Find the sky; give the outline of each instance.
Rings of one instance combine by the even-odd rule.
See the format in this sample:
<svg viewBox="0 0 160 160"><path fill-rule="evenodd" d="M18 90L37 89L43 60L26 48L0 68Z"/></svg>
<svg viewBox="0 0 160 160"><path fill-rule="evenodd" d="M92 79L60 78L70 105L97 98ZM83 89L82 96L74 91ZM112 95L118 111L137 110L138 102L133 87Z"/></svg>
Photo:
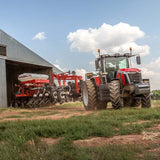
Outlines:
<svg viewBox="0 0 160 160"><path fill-rule="evenodd" d="M70 70L76 70L78 74L94 71L94 61L97 54L97 49L100 48L102 53L127 52L129 51L129 47L133 47L133 53L137 53L141 55L142 63L139 67L142 71L144 78L150 78L151 82L151 89L160 89L160 30L160 0L136 0L132 1L124 0L65 0L14 0L0 0L0 28L4 31L51 63L57 65L65 71Z"/></svg>

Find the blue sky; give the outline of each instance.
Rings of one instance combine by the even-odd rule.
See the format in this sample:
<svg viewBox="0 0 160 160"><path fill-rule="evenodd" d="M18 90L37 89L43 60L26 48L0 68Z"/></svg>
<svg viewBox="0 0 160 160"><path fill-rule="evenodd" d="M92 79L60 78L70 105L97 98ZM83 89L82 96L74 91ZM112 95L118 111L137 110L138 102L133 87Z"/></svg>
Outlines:
<svg viewBox="0 0 160 160"><path fill-rule="evenodd" d="M160 50L160 22L159 18L160 14L160 0L136 0L132 1L124 0L78 0L14 0L0 0L0 28L32 50L53 64L58 64L61 68L72 69L84 69L90 71L95 68L89 63L95 59L95 57L92 51L86 52L71 51L70 47L72 43L67 38L70 32L75 32L79 29L83 29L88 30L88 28L93 28L91 29L99 28L105 23L113 26L122 22L130 25L140 27L138 28L146 34L141 38L136 39L136 43L139 45L149 45L151 53L141 58L145 68L148 64L152 66L160 61L155 62L160 56L159 52ZM40 32L44 32L47 39L41 40L37 39L33 40L33 37ZM147 71L152 75L158 71L151 67L152 69L147 68Z"/></svg>

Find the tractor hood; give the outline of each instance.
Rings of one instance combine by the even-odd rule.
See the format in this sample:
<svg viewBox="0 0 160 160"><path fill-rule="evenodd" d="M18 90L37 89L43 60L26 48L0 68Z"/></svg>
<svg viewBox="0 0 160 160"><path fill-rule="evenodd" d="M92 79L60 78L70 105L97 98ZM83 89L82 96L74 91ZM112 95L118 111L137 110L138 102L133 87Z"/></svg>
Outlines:
<svg viewBox="0 0 160 160"><path fill-rule="evenodd" d="M136 68L123 68L118 71L130 72L134 72L138 73L142 71Z"/></svg>

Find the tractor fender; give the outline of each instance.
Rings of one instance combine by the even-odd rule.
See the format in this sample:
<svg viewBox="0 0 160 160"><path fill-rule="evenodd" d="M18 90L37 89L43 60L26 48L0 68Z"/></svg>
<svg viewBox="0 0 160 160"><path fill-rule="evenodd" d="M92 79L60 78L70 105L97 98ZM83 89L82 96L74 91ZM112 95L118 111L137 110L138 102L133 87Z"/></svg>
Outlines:
<svg viewBox="0 0 160 160"><path fill-rule="evenodd" d="M131 83L130 80L128 73L125 71L120 71L120 69L117 73L117 78L119 78L121 82L122 83L124 84L122 85L129 85ZM127 84L124 76L125 75L127 79Z"/></svg>
<svg viewBox="0 0 160 160"><path fill-rule="evenodd" d="M102 84L102 82L100 78L101 77L93 77L90 79L94 84L96 86L100 86L98 85Z"/></svg>

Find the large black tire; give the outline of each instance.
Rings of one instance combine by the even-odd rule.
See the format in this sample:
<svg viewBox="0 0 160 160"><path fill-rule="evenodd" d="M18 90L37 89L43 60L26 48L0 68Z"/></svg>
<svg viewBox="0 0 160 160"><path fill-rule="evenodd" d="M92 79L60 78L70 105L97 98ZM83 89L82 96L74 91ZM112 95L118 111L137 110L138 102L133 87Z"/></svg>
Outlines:
<svg viewBox="0 0 160 160"><path fill-rule="evenodd" d="M83 82L82 91L83 103L86 110L95 110L97 108L98 104L98 102L99 102L97 97L96 88L94 84L91 80L87 80Z"/></svg>
<svg viewBox="0 0 160 160"><path fill-rule="evenodd" d="M151 107L151 101L150 94L151 93L142 95L141 100L141 104L142 108L147 108Z"/></svg>
<svg viewBox="0 0 160 160"><path fill-rule="evenodd" d="M122 107L123 105L122 100L120 96L120 84L118 80L114 80L112 81L111 81L109 85L110 91L110 98L112 105L112 106L114 109L118 109Z"/></svg>

